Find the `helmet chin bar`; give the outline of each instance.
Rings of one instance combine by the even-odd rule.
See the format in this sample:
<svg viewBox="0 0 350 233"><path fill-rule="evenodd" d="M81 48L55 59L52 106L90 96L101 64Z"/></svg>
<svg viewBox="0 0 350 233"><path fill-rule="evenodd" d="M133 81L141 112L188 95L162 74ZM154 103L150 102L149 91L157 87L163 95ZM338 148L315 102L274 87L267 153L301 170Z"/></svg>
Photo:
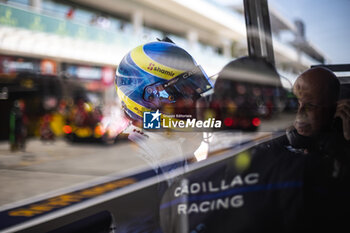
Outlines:
<svg viewBox="0 0 350 233"><path fill-rule="evenodd" d="M181 99L186 99L195 100L201 97L202 94L212 89L212 85L209 80L209 79L203 70L200 66L196 66L193 70L183 73L168 81L164 83L160 83L160 82L149 85L145 87L143 95L143 99L151 104L156 108L160 108L163 104L167 104L174 103Z"/></svg>

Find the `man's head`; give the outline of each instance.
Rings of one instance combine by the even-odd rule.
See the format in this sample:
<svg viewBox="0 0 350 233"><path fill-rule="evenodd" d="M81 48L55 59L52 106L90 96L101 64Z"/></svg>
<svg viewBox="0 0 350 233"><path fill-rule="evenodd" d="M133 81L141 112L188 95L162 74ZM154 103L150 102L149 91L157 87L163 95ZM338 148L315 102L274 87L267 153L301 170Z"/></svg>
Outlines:
<svg viewBox="0 0 350 233"><path fill-rule="evenodd" d="M336 102L338 99L340 84L333 72L325 68L318 67L307 70L298 77L293 87L293 92L298 99L299 105L298 110L294 124L294 126L299 134L304 136L315 137L319 136L324 132L328 130L332 124L332 119L334 115L336 107Z"/></svg>

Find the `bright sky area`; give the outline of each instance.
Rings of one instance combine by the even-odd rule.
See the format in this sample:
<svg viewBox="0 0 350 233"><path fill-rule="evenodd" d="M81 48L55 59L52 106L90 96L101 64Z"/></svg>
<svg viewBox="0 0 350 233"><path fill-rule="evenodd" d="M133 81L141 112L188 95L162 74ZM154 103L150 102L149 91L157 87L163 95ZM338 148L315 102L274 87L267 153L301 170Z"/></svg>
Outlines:
<svg viewBox="0 0 350 233"><path fill-rule="evenodd" d="M331 64L335 64L350 63L350 28L349 24L350 20L350 0L268 0L269 4L282 15L292 22L297 19L303 20L305 24L305 31L307 40L323 53ZM243 4L243 0L214 0L226 4Z"/></svg>

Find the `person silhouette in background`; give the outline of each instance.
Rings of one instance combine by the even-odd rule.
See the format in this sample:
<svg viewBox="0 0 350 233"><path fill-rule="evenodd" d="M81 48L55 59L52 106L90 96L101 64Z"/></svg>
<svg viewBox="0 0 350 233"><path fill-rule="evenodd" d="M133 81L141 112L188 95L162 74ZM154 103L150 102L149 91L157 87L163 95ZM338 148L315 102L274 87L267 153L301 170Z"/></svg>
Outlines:
<svg viewBox="0 0 350 233"><path fill-rule="evenodd" d="M10 147L11 151L15 151L20 150L24 151L25 150L25 146L27 133L26 122L27 124L27 118L25 114L25 102L22 100L16 100L14 103L13 107L10 114L10 133L9 137Z"/></svg>

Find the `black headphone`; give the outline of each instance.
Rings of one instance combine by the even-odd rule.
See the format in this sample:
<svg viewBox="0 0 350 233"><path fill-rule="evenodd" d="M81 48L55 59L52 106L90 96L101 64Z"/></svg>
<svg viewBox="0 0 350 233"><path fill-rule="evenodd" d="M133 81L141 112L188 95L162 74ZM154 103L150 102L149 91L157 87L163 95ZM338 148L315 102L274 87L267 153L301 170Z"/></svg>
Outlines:
<svg viewBox="0 0 350 233"><path fill-rule="evenodd" d="M343 141L344 141L343 135L342 122L341 118L337 117L333 121L331 129L327 132L325 132L320 136L316 138L315 137L311 137L300 135L297 131L293 126L286 129L286 135L289 143L293 148L300 149L307 149L320 152L325 153L331 156L336 156L335 153L336 149L336 145Z"/></svg>

